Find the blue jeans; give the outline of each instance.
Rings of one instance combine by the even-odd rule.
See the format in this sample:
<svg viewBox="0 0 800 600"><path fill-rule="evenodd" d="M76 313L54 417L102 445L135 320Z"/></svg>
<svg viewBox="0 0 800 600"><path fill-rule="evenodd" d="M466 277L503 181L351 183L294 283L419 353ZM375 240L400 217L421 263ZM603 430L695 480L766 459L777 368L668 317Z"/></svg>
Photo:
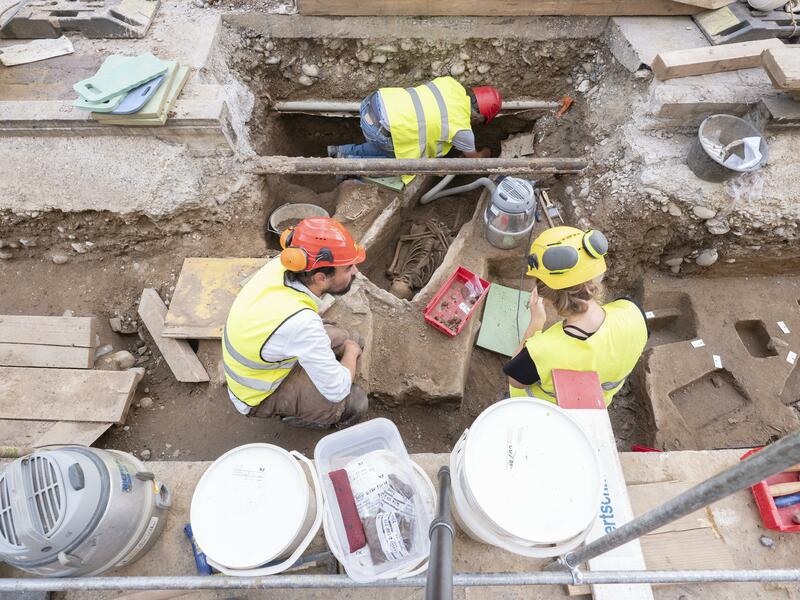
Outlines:
<svg viewBox="0 0 800 600"><path fill-rule="evenodd" d="M337 146L337 152L341 158L377 158L394 157L394 151L392 139L381 125L369 110L370 102L378 100L374 93L362 100L360 111L360 127L367 142L359 144L345 144Z"/></svg>

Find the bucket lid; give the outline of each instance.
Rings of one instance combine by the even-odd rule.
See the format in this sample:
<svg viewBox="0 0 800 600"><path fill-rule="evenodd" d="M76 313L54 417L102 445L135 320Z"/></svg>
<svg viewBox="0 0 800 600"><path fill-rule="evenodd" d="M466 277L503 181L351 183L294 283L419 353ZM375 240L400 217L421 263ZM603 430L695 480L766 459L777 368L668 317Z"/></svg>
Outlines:
<svg viewBox="0 0 800 600"><path fill-rule="evenodd" d="M190 518L196 541L204 553L215 562L232 569L246 569L258 567L280 556L297 536L306 521L309 499L309 484L302 469L286 450L270 444L249 444L230 450L215 461L202 476L192 498Z"/></svg>
<svg viewBox="0 0 800 600"><path fill-rule="evenodd" d="M559 408L550 402L529 398L517 398L499 402L482 413L469 430L465 441L464 456L464 481L472 497L488 518L509 535L537 544L552 544L566 541L582 533L596 516L601 500L601 477L595 451L584 431Z"/></svg>

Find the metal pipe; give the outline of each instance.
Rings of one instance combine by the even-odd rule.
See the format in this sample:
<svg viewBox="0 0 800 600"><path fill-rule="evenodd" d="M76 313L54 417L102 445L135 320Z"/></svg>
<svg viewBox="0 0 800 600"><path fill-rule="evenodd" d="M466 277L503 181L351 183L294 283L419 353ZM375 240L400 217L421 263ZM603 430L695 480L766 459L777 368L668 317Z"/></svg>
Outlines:
<svg viewBox="0 0 800 600"><path fill-rule="evenodd" d="M380 588L424 588L426 581L425 576L420 576L363 583L356 582L345 575L276 575L261 577L218 576L159 576L113 577L37 578L14 578L0 579L0 592L47 591L134 590L295 589ZM453 585L457 587L484 587L499 586L597 584L636 583L662 584L728 582L800 582L800 569L742 569L738 570L653 571L599 571L582 573L578 581L567 571L548 571L521 573L461 573L453 575Z"/></svg>
<svg viewBox="0 0 800 600"><path fill-rule="evenodd" d="M359 113L361 102L357 101L317 100L305 100L303 101L280 101L273 103L274 110L279 112L326 113ZM501 110L506 111L533 110L539 109L544 110L556 110L560 106L559 102L530 99L521 99L517 100L503 100Z"/></svg>
<svg viewBox="0 0 800 600"><path fill-rule="evenodd" d="M800 431L791 434L752 455L745 460L697 485L663 504L625 524L608 534L566 555L559 560L560 564L572 569L585 562L693 512L782 471L800 462Z"/></svg>
<svg viewBox="0 0 800 600"><path fill-rule="evenodd" d="M362 159L273 156L262 156L255 159L248 165L247 170L252 173L267 174L344 175L392 175L415 174L447 175L451 174L518 175L548 175L572 173L578 173L587 167L587 161L580 158L547 157L497 158L427 158L417 159L371 158Z"/></svg>
<svg viewBox="0 0 800 600"><path fill-rule="evenodd" d="M429 528L429 536L431 541L429 565L427 572L425 595L425 600L452 600L453 590L452 553L455 533L450 516L450 472L449 467L443 465L438 472L439 486L438 502L436 515Z"/></svg>

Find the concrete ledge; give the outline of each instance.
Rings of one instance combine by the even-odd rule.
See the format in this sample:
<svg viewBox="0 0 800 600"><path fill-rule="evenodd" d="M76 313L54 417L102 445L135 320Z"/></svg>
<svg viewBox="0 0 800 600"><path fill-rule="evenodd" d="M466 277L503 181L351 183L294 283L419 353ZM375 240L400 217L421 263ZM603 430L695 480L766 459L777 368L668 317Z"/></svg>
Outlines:
<svg viewBox="0 0 800 600"><path fill-rule="evenodd" d="M218 137L220 143L231 146L235 143L235 136L230 124L230 116L222 87L217 85L198 85L186 89L178 99L174 109L164 126L124 126L104 124L93 119L88 112L73 107L71 101L55 100L29 102L13 101L0 101L0 137L21 136L117 136L121 135L154 136L167 140L186 141L186 135L197 135Z"/></svg>
<svg viewBox="0 0 800 600"><path fill-rule="evenodd" d="M601 37L608 22L608 17L429 17L422 18L389 16L379 17L326 17L287 15L273 15L250 12L227 14L223 17L225 23L235 27L251 29L268 37L283 38L360 38L379 39L422 38L446 41L455 41L472 39L507 38L531 41L540 41L560 39L591 39Z"/></svg>

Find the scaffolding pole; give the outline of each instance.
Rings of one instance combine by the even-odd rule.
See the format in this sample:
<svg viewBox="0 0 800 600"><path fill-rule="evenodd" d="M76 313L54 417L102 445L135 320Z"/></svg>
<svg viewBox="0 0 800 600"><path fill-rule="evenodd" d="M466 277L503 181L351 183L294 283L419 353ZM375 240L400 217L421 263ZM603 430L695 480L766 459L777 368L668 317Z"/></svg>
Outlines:
<svg viewBox="0 0 800 600"><path fill-rule="evenodd" d="M358 175L381 176L413 174L443 175L454 174L509 175L549 175L579 173L588 166L586 160L579 158L546 157L542 158L425 158L417 159L371 158L360 159L348 158L328 158L273 156L262 156L253 160L247 170L252 173L263 174L342 175Z"/></svg>
<svg viewBox="0 0 800 600"><path fill-rule="evenodd" d="M0 579L0 592L48 591L53 592L84 591L137 590L321 589L370 588L424 588L427 578L423 575L402 579L382 580L366 583L355 582L346 575L276 575L261 577L216 576L77 577L73 578L16 578ZM458 587L475 587L588 584L665 584L731 582L800 582L800 569L771 569L763 570L634 571L604 571L586 572L577 582L568 571L547 571L523 573L461 573L453 575L453 586Z"/></svg>

